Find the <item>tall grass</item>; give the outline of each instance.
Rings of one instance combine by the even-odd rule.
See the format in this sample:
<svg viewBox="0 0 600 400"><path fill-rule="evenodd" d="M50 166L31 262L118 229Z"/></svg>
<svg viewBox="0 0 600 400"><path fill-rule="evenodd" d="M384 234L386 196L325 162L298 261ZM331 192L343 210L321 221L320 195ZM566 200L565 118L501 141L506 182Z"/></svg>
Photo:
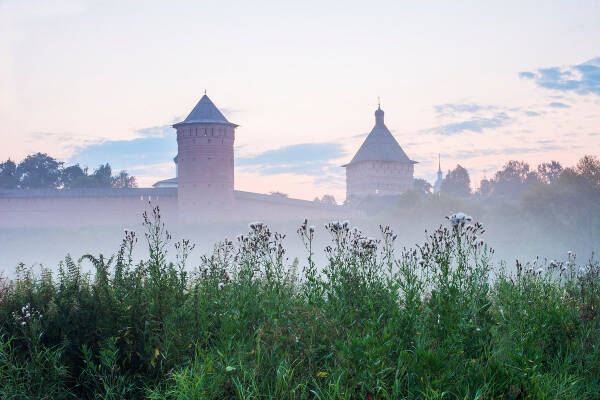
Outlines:
<svg viewBox="0 0 600 400"><path fill-rule="evenodd" d="M13 280L0 282L0 397L5 398L102 398L205 399L238 398L309 399L490 398L597 398L600 391L600 265L593 260L579 265L571 253L562 261L536 259L524 265L518 261L513 273L492 262L492 251L482 239L483 226L460 221L432 232L421 246L396 253L395 236L389 227L381 227L380 239L368 238L344 221L326 224L330 239L326 265L315 266L313 249L314 229L305 221L297 231L308 252L305 261L287 260L283 237L261 223L250 224L249 233L216 245L212 254L201 257L200 266L188 266L193 246L187 241L175 242L175 262L167 262L171 239L156 208L143 216L148 258L136 263L131 254L139 236L127 231L118 252L112 257L86 255L77 261L67 256L54 275L47 269L38 274L20 265ZM81 273L83 262L93 264L94 274Z"/></svg>

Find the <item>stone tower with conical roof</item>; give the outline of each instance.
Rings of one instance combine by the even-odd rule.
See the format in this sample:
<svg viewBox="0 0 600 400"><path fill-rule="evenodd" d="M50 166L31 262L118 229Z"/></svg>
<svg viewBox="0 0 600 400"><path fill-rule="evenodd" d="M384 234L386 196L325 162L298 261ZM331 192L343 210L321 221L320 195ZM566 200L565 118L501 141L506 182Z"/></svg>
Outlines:
<svg viewBox="0 0 600 400"><path fill-rule="evenodd" d="M346 171L346 195L347 201L373 195L399 195L412 187L415 161L410 160L384 123L384 112L379 106L375 113L375 125L351 161L345 165Z"/></svg>
<svg viewBox="0 0 600 400"><path fill-rule="evenodd" d="M177 154L178 209L179 215L185 220L194 219L194 216L200 216L212 213L217 208L228 208L232 206L234 197L234 146L236 124L230 123L209 98L205 93L184 121L172 125L177 131L178 155Z"/></svg>

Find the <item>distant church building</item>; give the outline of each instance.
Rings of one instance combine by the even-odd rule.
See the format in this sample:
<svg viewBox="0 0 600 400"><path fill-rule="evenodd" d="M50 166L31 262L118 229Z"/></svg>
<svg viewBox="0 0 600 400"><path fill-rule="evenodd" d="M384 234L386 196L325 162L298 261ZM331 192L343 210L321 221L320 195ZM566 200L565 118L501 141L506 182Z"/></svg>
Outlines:
<svg viewBox="0 0 600 400"><path fill-rule="evenodd" d="M379 105L375 113L375 125L355 155L349 163L343 166L346 170L346 197L347 201L358 199L373 195L378 196L398 195L412 188L415 161L410 160L384 123L384 112Z"/></svg>
<svg viewBox="0 0 600 400"><path fill-rule="evenodd" d="M443 180L443 174L441 168L441 162L440 155L438 155L438 165L437 178L434 184L434 193L436 194L440 193Z"/></svg>

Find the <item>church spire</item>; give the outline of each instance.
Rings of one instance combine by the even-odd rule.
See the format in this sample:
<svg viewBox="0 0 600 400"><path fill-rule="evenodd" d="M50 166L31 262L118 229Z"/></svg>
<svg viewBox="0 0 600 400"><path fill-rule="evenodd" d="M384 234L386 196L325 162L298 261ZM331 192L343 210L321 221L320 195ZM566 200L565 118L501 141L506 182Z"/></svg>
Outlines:
<svg viewBox="0 0 600 400"><path fill-rule="evenodd" d="M384 111L381 109L380 104L380 99L378 96L378 108L375 112L376 124L376 126L384 126Z"/></svg>
<svg viewBox="0 0 600 400"><path fill-rule="evenodd" d="M443 179L443 174L441 168L441 157L439 153L438 154L438 165L437 178L434 184L434 193L439 193L441 190L441 186Z"/></svg>

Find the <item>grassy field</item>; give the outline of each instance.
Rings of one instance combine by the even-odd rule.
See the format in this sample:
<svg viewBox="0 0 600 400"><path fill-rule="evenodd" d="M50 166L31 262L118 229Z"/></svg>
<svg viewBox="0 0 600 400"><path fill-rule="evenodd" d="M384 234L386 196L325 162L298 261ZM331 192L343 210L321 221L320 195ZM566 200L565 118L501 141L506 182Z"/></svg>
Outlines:
<svg viewBox="0 0 600 400"><path fill-rule="evenodd" d="M492 263L492 251L482 239L483 227L478 224L450 223L431 233L421 247L394 252L395 233L383 226L377 239L368 238L347 223L333 222L326 226L330 238L325 265L314 264L314 228L305 223L297 230L308 256L303 260L287 260L282 236L260 223L251 224L248 234L217 244L212 254L202 257L200 266L187 265L194 246L185 240L173 244L156 208L145 216L145 235L128 232L114 257L87 255L76 261L68 256L53 275L48 269L35 273L20 265L13 279L0 282L0 397L8 399L50 399L73 398L100 399L142 398L161 399L385 399L600 398L600 265L595 260L580 262L570 253L561 260L532 260L506 272L501 264ZM138 241L149 249L145 260L135 262L130 254ZM94 273L83 273L82 263L91 263ZM175 262L168 262L167 250L174 248Z"/></svg>

